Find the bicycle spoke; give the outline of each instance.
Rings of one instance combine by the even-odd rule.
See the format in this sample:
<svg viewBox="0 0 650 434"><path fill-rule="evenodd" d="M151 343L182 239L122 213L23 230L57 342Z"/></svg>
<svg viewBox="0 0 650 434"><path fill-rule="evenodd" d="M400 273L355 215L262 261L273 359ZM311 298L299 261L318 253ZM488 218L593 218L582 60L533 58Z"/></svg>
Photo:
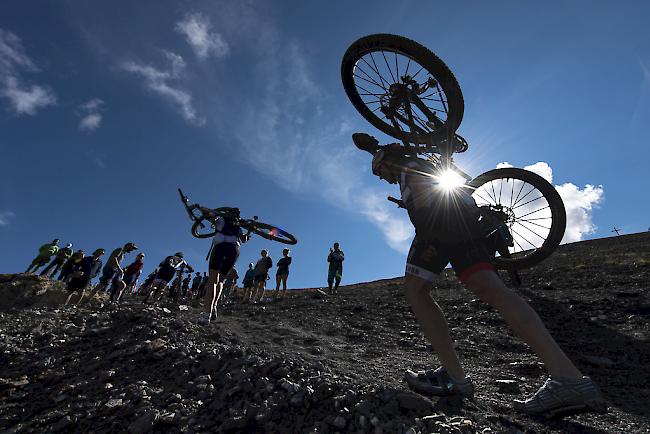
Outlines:
<svg viewBox="0 0 650 434"><path fill-rule="evenodd" d="M447 106L445 102L444 101L442 102L445 112L448 112ZM439 93L443 91L441 90L439 85L436 81L436 88L437 88Z"/></svg>
<svg viewBox="0 0 650 434"><path fill-rule="evenodd" d="M544 197L543 195L528 201L520 205L514 207L513 210L520 207L524 206L541 198L545 198Z"/></svg>
<svg viewBox="0 0 650 434"><path fill-rule="evenodd" d="M381 52L383 59L384 57L385 63L388 69L390 74L393 81L393 83L395 83L397 82L394 77L392 71L388 62L386 58L385 53L386 52L382 51Z"/></svg>
<svg viewBox="0 0 650 434"><path fill-rule="evenodd" d="M521 220L525 221L529 221L546 220L551 220L554 218L551 216L547 217L532 218L528 219L521 219ZM537 211L536 209L535 213Z"/></svg>
<svg viewBox="0 0 650 434"><path fill-rule="evenodd" d="M481 186L486 188L485 189L485 190L488 196L493 200L493 204L497 204L496 198L489 194L491 193L489 191L485 185ZM491 180L490 183L492 182Z"/></svg>
<svg viewBox="0 0 650 434"><path fill-rule="evenodd" d="M526 184L526 183L522 181L521 187L519 191L516 199L515 200L514 204L511 204L511 208L512 206L512 205L516 204L523 189Z"/></svg>
<svg viewBox="0 0 650 434"><path fill-rule="evenodd" d="M383 77L379 71L379 69L376 64L374 57L371 51L370 56L370 57L374 66L374 69L372 65L370 65L363 57L362 59L379 77L382 84L388 86L388 87L384 87L383 86L384 90L388 91L388 88L390 86L387 81L384 83L385 82Z"/></svg>
<svg viewBox="0 0 650 434"><path fill-rule="evenodd" d="M395 63L397 79L398 79L397 82L399 82L400 75L399 74L398 59L397 54L398 53L394 52L395 58Z"/></svg>
<svg viewBox="0 0 650 434"><path fill-rule="evenodd" d="M422 65L420 68L412 78L412 79L416 80L415 79L424 68Z"/></svg>
<svg viewBox="0 0 650 434"><path fill-rule="evenodd" d="M490 203L490 201L486 200L480 195L476 193L476 191L473 193L476 194L479 198L480 199L484 201L485 203L489 205Z"/></svg>
<svg viewBox="0 0 650 434"><path fill-rule="evenodd" d="M513 236L513 241L520 249L520 251L524 251L525 250L517 241L516 237ZM509 229L512 230L512 228ZM513 249L514 251L514 248Z"/></svg>
<svg viewBox="0 0 650 434"><path fill-rule="evenodd" d="M365 74L368 78L365 78L353 73L353 76L357 78L365 81L379 87L383 90L386 90L382 85L378 83L371 77L367 74L360 68L356 68L358 69Z"/></svg>
<svg viewBox="0 0 650 434"><path fill-rule="evenodd" d="M513 178L512 182L512 186L510 198L510 209L512 209L512 202L514 194L514 187L515 183Z"/></svg>
<svg viewBox="0 0 650 434"><path fill-rule="evenodd" d="M357 83L355 83L355 86L360 89L364 91L365 93L370 95L372 94L374 94ZM361 95L361 93L357 92L358 93Z"/></svg>
<svg viewBox="0 0 650 434"><path fill-rule="evenodd" d="M499 198L499 203L501 203L502 192L503 188L503 179L501 179L500 187Z"/></svg>
<svg viewBox="0 0 650 434"><path fill-rule="evenodd" d="M531 193L537 189L533 187L532 189L527 192L524 196L519 199L519 200L523 200ZM518 201L516 201L513 205L513 206L517 205Z"/></svg>
<svg viewBox="0 0 650 434"><path fill-rule="evenodd" d="M408 58L407 68L406 66L405 76L409 75L408 74L409 66L410 68L411 59L410 57L406 57Z"/></svg>
<svg viewBox="0 0 650 434"><path fill-rule="evenodd" d="M532 233L543 240L544 241L546 241L546 237L544 237L540 235L536 232L524 225L520 222L517 223L521 224L519 225L526 229L530 232Z"/></svg>
<svg viewBox="0 0 650 434"><path fill-rule="evenodd" d="M490 181L490 185L492 189L494 200L495 198L495 203L496 205L500 205L500 203L496 198L496 193L494 188L493 181Z"/></svg>
<svg viewBox="0 0 650 434"><path fill-rule="evenodd" d="M549 227L544 226L538 223L533 222L525 219L521 220L517 220L518 223L525 222L539 227L545 229L549 230L549 233L551 228Z"/></svg>
<svg viewBox="0 0 650 434"><path fill-rule="evenodd" d="M540 208L537 209L521 216L518 216L515 218L520 219L527 216L535 213L545 209L548 208L550 209L550 206L547 205L546 207Z"/></svg>
<svg viewBox="0 0 650 434"><path fill-rule="evenodd" d="M523 240L527 242L529 244L535 249L539 248L534 244L527 239L529 238L524 237L512 228L511 227L511 231L516 234Z"/></svg>

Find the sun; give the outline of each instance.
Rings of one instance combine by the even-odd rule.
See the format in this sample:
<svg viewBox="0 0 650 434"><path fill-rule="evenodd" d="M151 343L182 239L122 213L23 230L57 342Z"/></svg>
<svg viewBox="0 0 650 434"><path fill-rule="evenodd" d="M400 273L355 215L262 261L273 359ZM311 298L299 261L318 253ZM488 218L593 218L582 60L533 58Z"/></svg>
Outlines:
<svg viewBox="0 0 650 434"><path fill-rule="evenodd" d="M465 179L460 175L454 171L449 169L441 173L438 177L438 184L444 191L449 192L456 188L461 186L465 184Z"/></svg>

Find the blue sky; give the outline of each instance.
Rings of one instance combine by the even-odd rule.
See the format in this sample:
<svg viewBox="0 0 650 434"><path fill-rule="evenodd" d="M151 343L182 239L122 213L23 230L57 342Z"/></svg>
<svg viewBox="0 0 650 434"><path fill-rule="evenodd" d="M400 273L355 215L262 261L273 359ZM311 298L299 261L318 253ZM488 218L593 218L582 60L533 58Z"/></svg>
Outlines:
<svg viewBox="0 0 650 434"><path fill-rule="evenodd" d="M569 219L565 242L611 235L613 225L628 233L648 230L650 209L641 185L650 157L650 33L647 28L650 5L640 0L621 3L580 1L552 2L343 2L271 1L149 1L137 2L7 1L0 3L0 237L3 272L23 271L41 243L57 237L89 252L100 245L108 250L134 240L146 254L147 272L165 256L181 249L201 271L209 241L193 239L175 189L180 186L194 200L210 206L239 206L244 216L256 215L297 235L300 243L292 248L291 287L325 286L326 254L336 240L347 254L344 282L355 282L402 275L412 230L405 214L384 199L387 194L397 194L396 187L381 183L369 173L369 156L355 150L350 134L361 130L389 142L354 110L342 88L339 69L343 53L353 40L371 33L395 33L414 39L438 54L456 75L465 96L465 116L459 131L469 142L470 150L456 159L459 166L475 176L500 164L531 168L554 182L565 201ZM284 246L258 238L242 247L239 272L266 247L277 260Z"/></svg>

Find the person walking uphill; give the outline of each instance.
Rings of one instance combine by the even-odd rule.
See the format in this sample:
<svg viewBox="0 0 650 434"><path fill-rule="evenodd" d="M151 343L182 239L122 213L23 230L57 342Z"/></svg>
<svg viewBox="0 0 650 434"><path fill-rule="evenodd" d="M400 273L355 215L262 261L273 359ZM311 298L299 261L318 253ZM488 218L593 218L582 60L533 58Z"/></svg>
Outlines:
<svg viewBox="0 0 650 434"><path fill-rule="evenodd" d="M328 273L328 284L329 294L336 294L342 278L344 255L343 251L340 250L339 243L335 242L328 255L327 260L329 264Z"/></svg>
<svg viewBox="0 0 650 434"><path fill-rule="evenodd" d="M109 284L114 283L113 279L117 285L112 285L111 288L114 289L111 293L111 301L113 301L116 292L120 291L124 282L122 280L124 272L121 265L121 262L126 254L137 250L138 248L134 243L130 242L121 247L114 249L109 256L102 271L102 275L99 280L99 284L94 289L90 295L91 299L94 294L106 290Z"/></svg>
<svg viewBox="0 0 650 434"><path fill-rule="evenodd" d="M205 324L210 322L217 314L216 309L218 301L221 296L225 277L234 266L239 256L240 244L246 242L250 239L250 233L245 234L239 224L239 209L234 208L233 211L216 219L215 224L216 233L213 240L208 256L209 264L209 272L204 301L204 310L199 316L198 321Z"/></svg>
<svg viewBox="0 0 650 434"><path fill-rule="evenodd" d="M25 272L26 273L36 272L39 268L47 264L52 256L56 255L58 251L58 245L59 239L55 239L50 243L43 244L39 249L38 255L31 263L28 267Z"/></svg>
<svg viewBox="0 0 650 434"><path fill-rule="evenodd" d="M73 297L77 292L81 291L80 297L76 304L77 306L82 301L86 287L89 285L93 277L98 274L102 264L100 257L105 253L104 249L99 248L94 251L92 256L85 257L78 263L74 265L69 276L71 276L67 284L66 288L70 293L64 305L70 304Z"/></svg>
<svg viewBox="0 0 650 434"><path fill-rule="evenodd" d="M55 275L72 255L73 254L72 243L68 243L64 248L60 249L52 261L46 267L39 275L44 276L50 277Z"/></svg>
<svg viewBox="0 0 650 434"><path fill-rule="evenodd" d="M470 193L461 188L446 191L437 184L437 173L430 163L421 159L405 157L387 147L379 147L376 138L357 132L352 138L359 149L377 149L372 160L372 173L390 183L399 185L403 202L416 233L407 258L404 285L406 298L425 336L435 351L441 364L437 369L414 372L408 369L404 377L410 387L419 392L437 396L446 395L473 396L474 384L466 374L452 343L447 321L438 303L432 299L430 291L441 272L450 261L460 281L482 301L494 307L518 336L525 341L543 362L550 375L542 387L528 399L513 401L515 410L529 414L554 414L567 410L606 411L606 404L598 388L590 378L583 375L560 348L530 305L500 280L484 242L479 224L478 208Z"/></svg>

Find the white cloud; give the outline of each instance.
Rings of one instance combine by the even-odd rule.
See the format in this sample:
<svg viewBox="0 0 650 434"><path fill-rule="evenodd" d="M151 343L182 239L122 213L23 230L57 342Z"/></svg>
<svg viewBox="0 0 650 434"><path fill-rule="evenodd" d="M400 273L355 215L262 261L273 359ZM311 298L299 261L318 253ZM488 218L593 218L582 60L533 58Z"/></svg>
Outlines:
<svg viewBox="0 0 650 434"><path fill-rule="evenodd" d="M56 96L48 87L36 84L26 83L23 77L24 73L38 72L38 69L26 53L19 38L13 33L0 29L0 97L4 97L8 101L9 109L18 115L34 115L40 109L56 103Z"/></svg>
<svg viewBox="0 0 650 434"><path fill-rule="evenodd" d="M588 184L581 188L572 183L568 182L563 184L555 186L563 201L565 206L567 219L566 228L562 243L574 242L582 240L584 236L594 233L596 228L592 220L592 211L604 200L604 190L602 185L596 186ZM536 173L546 179L549 183L553 183L553 172L551 167L545 162L537 162L537 163L524 167L524 169ZM504 162L498 164L496 168L513 167L510 163Z"/></svg>
<svg viewBox="0 0 650 434"><path fill-rule="evenodd" d="M135 61L128 61L124 62L120 65L121 69L139 76L143 79L146 88L153 92L177 107L186 121L198 125L204 125L205 119L199 115L193 105L192 97L188 90L181 88L178 83L183 76L186 65L183 58L179 55L167 51L163 51L169 63L169 68L165 69L160 69L144 63Z"/></svg>
<svg viewBox="0 0 650 434"><path fill-rule="evenodd" d="M14 217L15 217L15 213L11 211L3 211L1 212L0 213L0 227L9 225L9 221Z"/></svg>
<svg viewBox="0 0 650 434"><path fill-rule="evenodd" d="M103 117L101 112L104 102L100 99L94 98L80 106L80 112L82 117L79 124L79 129L90 133L100 127Z"/></svg>
<svg viewBox="0 0 650 434"><path fill-rule="evenodd" d="M185 39L192 48L198 58L205 59L211 54L218 58L226 56L230 50L229 46L221 34L210 31L212 26L209 18L200 13L189 13L183 19L177 23L175 28L177 32L185 36Z"/></svg>

